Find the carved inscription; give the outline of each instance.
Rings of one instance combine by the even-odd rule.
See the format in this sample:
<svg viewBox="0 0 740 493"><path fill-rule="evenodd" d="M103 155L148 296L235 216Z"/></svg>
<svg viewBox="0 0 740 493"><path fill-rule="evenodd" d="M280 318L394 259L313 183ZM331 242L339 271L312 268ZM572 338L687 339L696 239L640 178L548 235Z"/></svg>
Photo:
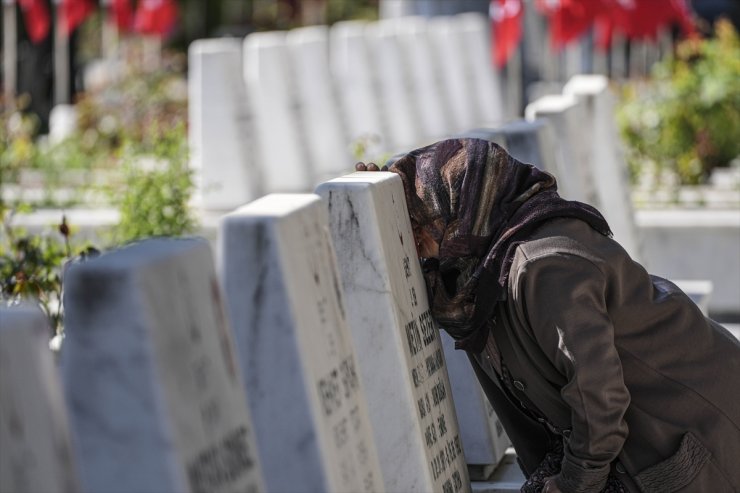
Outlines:
<svg viewBox="0 0 740 493"><path fill-rule="evenodd" d="M208 493L235 481L243 474L251 470L254 465L254 460L247 441L248 433L246 427L240 427L227 435L219 444L213 446L199 454L187 467L189 482L194 493ZM252 484L250 491L256 491L256 487Z"/></svg>
<svg viewBox="0 0 740 493"><path fill-rule="evenodd" d="M445 363L441 343L430 310L426 309L404 324L404 333L411 360L410 378L413 383L417 409L420 417L429 464L433 480L446 493L456 493L464 489L463 476L460 471L462 451L462 445L458 433L452 434L448 425L448 415L453 408L450 396L449 382L445 370ZM409 295L409 301L412 309L425 307L420 305L416 287L412 285L414 278L409 257L404 255L401 263Z"/></svg>

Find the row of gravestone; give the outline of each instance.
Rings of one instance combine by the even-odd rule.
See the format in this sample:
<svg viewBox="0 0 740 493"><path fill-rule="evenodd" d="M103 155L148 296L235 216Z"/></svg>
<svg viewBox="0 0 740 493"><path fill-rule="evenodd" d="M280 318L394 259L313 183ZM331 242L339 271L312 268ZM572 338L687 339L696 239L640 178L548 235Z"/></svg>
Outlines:
<svg viewBox="0 0 740 493"><path fill-rule="evenodd" d="M465 358L443 342L431 318L400 179L391 173L356 173L321 184L315 194L270 194L222 217L216 268L207 242L199 239L150 239L68 267L64 275L65 337L57 369L45 342L47 332L44 314L28 306L0 308L0 492L64 491L113 492L355 491L454 492L471 490L466 460L494 466L509 445L500 425L492 414ZM462 385L451 385L447 369L454 370Z"/></svg>
<svg viewBox="0 0 740 493"><path fill-rule="evenodd" d="M61 486L75 480L58 471L76 471L84 491L123 491L154 490L229 491L237 487L283 491L318 490L457 491L470 485L464 463L493 466L500 458L506 442L464 359L445 338L442 342L431 322L400 185L395 175L362 172L323 184L316 195L273 195L252 203L225 218L220 229L218 282L205 244L194 240L160 240L137 245L69 269L65 277L67 339L61 359L67 406L62 406L49 361L30 369L37 359L47 357L37 333L36 349L19 346L33 331L19 326L44 324L41 320L22 322L23 315L4 311L0 363L0 478L33 492L43 478ZM526 113L536 120L466 133L502 143L516 158L555 171L567 198L589 197L602 207L606 198L594 182L612 172L612 188L622 186L615 150L597 160L614 170L585 169L578 155L595 156L613 144L607 118L609 94L602 78L573 79L567 93L533 103ZM71 417L71 446L58 425L66 408Z"/></svg>
<svg viewBox="0 0 740 493"><path fill-rule="evenodd" d="M469 13L453 16L429 18L413 17L389 19L376 22L346 21L329 26L310 26L289 31L252 33L244 39L209 39L196 41L189 47L189 136L192 166L196 171L201 204L207 210L228 210L269 192L309 192L319 183L347 171L353 145L364 147L371 156L384 152L409 149L484 124L497 124L503 121L501 83L490 62L489 22L483 15Z"/></svg>

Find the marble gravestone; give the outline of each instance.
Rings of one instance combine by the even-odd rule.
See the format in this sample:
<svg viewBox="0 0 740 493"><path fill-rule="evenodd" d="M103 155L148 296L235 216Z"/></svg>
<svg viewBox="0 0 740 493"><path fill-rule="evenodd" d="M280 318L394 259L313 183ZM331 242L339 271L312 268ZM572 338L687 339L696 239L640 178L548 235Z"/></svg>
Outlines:
<svg viewBox="0 0 740 493"><path fill-rule="evenodd" d="M250 164L251 143L247 101L242 71L241 41L235 39L219 39L197 40L191 44L188 51L189 67L188 87L189 99L188 109L190 164L194 170L197 189L196 199L205 210L227 210L247 202L260 193L259 176Z"/></svg>
<svg viewBox="0 0 740 493"><path fill-rule="evenodd" d="M428 20L428 35L432 47L432 51L437 56L434 66L437 73L437 78L441 81L442 95L447 101L450 111L450 124L449 133L462 132L484 122L476 121L476 98L471 96L474 92L472 81L468 79L468 71L464 56L465 48L465 36L462 30L461 21L455 16L449 17L435 17Z"/></svg>
<svg viewBox="0 0 740 493"><path fill-rule="evenodd" d="M72 493L80 490L71 446L66 410L52 353L48 344L50 332L46 315L36 306L23 304L15 307L0 306L0 491L9 493L66 492Z"/></svg>
<svg viewBox="0 0 740 493"><path fill-rule="evenodd" d="M300 192L310 190L313 186L313 171L310 166L306 144L300 133L298 119L302 116L296 93L285 32L281 31L251 33L245 37L243 45L244 73L248 98L252 105L254 114L255 162L259 163L263 186L263 192Z"/></svg>
<svg viewBox="0 0 740 493"><path fill-rule="evenodd" d="M330 62L332 74L338 91L343 120L346 125L350 142L364 141L369 148L367 153L371 155L387 150L381 117L375 79L376 75L365 33L368 23L361 21L340 21L331 26L330 33Z"/></svg>
<svg viewBox="0 0 740 493"><path fill-rule="evenodd" d="M399 45L404 64L408 69L413 89L409 95L419 116L420 132L422 139L428 139L432 140L441 139L449 133L449 118L450 110L447 99L443 96L441 82L438 76L438 72L435 68L435 56L431 48L428 31L428 23L425 17L404 17L395 19L399 26L397 33Z"/></svg>
<svg viewBox="0 0 740 493"><path fill-rule="evenodd" d="M609 88L609 82L606 77L595 75L578 75L570 79L564 88L563 92L581 100L586 109L587 123L593 133L589 148L592 173L601 206L600 210L607 220L614 234L614 237L637 262L644 262L644 258L641 239L638 233L632 203L626 162L619 144L620 140L615 123L614 109L615 99ZM708 311L708 303L713 291L712 283L706 280L672 279L682 290L687 293L706 315Z"/></svg>
<svg viewBox="0 0 740 493"><path fill-rule="evenodd" d="M597 207L601 207L595 187L590 162L590 151L589 144L591 137L591 130L586 123L586 113L584 105L573 96L559 95L548 95L540 98L527 105L525 109L525 117L529 122L538 119L548 120L557 138L557 145L555 149L560 155L558 156L564 167L557 176L560 195L569 200L577 200Z"/></svg>
<svg viewBox="0 0 740 493"><path fill-rule="evenodd" d="M308 155L313 173L312 180L313 184L318 183L344 173L350 167L351 159L346 130L342 122L338 99L334 89L329 60L329 28L325 26L309 26L291 30L287 33L286 40L294 76L297 81L296 94L301 111L299 120L302 136L306 143Z"/></svg>
<svg viewBox="0 0 740 493"><path fill-rule="evenodd" d="M475 124L500 124L505 120L505 116L502 94L502 84L492 62L491 47L490 20L480 13L470 12L456 16L463 43L462 55L466 63L467 77L472 83L473 89L468 97L475 101L476 117Z"/></svg>
<svg viewBox="0 0 740 493"><path fill-rule="evenodd" d="M311 194L272 194L257 200L224 217L220 229L220 270L242 364L251 413L257 430L257 444L268 490L278 492L369 492L382 490L383 482L369 421L365 396L347 323L336 264L329 233L327 213L318 196Z"/></svg>
<svg viewBox="0 0 740 493"><path fill-rule="evenodd" d="M400 177L394 173L358 172L327 182L316 188L329 210L330 224L346 301L345 305L355 347L358 348L358 373L367 393L370 417L385 481L383 489L387 491L419 492L438 491L449 493L468 491L470 487L456 414L441 341L429 310L425 286L418 260Z"/></svg>
<svg viewBox="0 0 740 493"><path fill-rule="evenodd" d="M615 238L633 258L639 259L641 255L630 194L626 163L619 145L620 140L615 123L614 96L610 93L608 77L596 75L579 75L571 78L563 89L564 94L571 95L582 100L586 110L586 120L582 123L591 128L592 136L589 143L590 157L589 161L592 167L592 173L601 206L601 211L609 223Z"/></svg>
<svg viewBox="0 0 740 493"><path fill-rule="evenodd" d="M404 25L395 19L389 19L371 23L367 27L365 33L377 79L381 114L387 146L393 151L417 146L421 140L421 121L413 97L412 79L404 59L399 37ZM433 99L426 104L435 104Z"/></svg>
<svg viewBox="0 0 740 493"><path fill-rule="evenodd" d="M65 277L65 338L62 362L62 373L80 465L82 490L96 493L115 492L258 492L264 490L241 375L208 244L204 239L151 239L134 244L69 267Z"/></svg>

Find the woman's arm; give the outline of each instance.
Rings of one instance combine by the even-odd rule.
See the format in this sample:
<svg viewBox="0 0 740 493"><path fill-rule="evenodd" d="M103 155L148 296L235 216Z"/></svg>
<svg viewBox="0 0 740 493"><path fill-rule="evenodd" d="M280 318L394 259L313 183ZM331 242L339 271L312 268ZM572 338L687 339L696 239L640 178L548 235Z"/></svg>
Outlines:
<svg viewBox="0 0 740 493"><path fill-rule="evenodd" d="M518 301L541 349L559 372L566 377L567 383L561 388L561 396L571 410L572 432L564 447L565 454L560 474L553 479L562 492L586 492L601 491L607 479L611 463L621 450L628 433L624 415L630 402L629 392L624 384L621 363L614 341L614 329L606 308L607 284L605 275L593 262L577 255L558 253L528 260L519 268L517 294L523 298Z"/></svg>

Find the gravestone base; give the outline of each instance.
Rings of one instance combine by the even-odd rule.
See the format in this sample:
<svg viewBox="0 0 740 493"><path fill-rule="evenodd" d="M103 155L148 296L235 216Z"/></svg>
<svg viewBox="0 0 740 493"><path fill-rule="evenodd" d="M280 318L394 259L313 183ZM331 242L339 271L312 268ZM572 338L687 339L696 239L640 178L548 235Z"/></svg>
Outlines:
<svg viewBox="0 0 740 493"><path fill-rule="evenodd" d="M493 474L496 469L496 465L486 464L469 464L467 465L469 476L472 481L485 481L489 479Z"/></svg>
<svg viewBox="0 0 740 493"><path fill-rule="evenodd" d="M472 481L471 488L472 493L514 493L519 492L521 487L526 480L521 470L516 461L516 453L510 448L504 458L489 479L485 481Z"/></svg>

